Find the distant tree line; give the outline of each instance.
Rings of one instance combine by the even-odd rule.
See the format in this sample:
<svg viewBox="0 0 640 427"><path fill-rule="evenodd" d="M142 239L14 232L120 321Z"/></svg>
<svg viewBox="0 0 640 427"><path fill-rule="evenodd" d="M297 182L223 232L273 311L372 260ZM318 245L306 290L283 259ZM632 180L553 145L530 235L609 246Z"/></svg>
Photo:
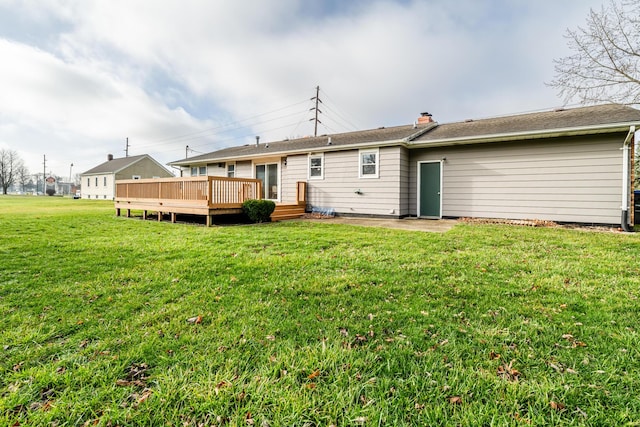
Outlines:
<svg viewBox="0 0 640 427"><path fill-rule="evenodd" d="M30 174L23 161L15 150L5 149L0 149L0 186L2 189L2 194L7 194L9 188L16 183L20 184L24 187L30 180Z"/></svg>

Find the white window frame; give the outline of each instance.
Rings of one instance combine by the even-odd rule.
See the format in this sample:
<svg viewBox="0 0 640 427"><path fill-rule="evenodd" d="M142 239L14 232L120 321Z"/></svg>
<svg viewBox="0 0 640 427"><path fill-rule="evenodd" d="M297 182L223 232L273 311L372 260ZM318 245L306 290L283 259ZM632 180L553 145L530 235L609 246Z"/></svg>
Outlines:
<svg viewBox="0 0 640 427"><path fill-rule="evenodd" d="M359 178L364 179L372 179L379 178L379 166L380 160L379 147L374 149L363 149L359 150L359 160L358 164L359 170ZM375 167L375 173L371 174L364 174L363 171L363 165L364 167L363 160L364 155L368 155L370 154L375 154L375 161L374 165Z"/></svg>
<svg viewBox="0 0 640 427"><path fill-rule="evenodd" d="M226 176L231 178L235 178L236 170L236 163L234 162L228 162L226 166Z"/></svg>
<svg viewBox="0 0 640 427"><path fill-rule="evenodd" d="M309 154L308 159L308 180L324 180L324 153L316 153L314 154ZM320 158L320 166L312 167L311 163L313 158ZM312 168L320 169L320 175L311 175Z"/></svg>
<svg viewBox="0 0 640 427"><path fill-rule="evenodd" d="M194 177L197 176L206 176L208 173L208 169L207 165L201 165L197 166L192 166L191 169L190 176Z"/></svg>

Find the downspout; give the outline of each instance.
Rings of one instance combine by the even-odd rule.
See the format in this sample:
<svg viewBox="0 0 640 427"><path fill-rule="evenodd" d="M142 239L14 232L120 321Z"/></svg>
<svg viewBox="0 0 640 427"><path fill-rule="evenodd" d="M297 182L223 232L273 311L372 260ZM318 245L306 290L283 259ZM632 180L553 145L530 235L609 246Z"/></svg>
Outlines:
<svg viewBox="0 0 640 427"><path fill-rule="evenodd" d="M622 189L622 202L621 225L622 229L626 232L634 232L633 227L629 225L629 207L630 203L629 199L630 191L630 183L631 179L630 174L630 152L631 148L630 145L636 130L635 126L630 126L629 131L623 143L623 169L622 178L623 182Z"/></svg>

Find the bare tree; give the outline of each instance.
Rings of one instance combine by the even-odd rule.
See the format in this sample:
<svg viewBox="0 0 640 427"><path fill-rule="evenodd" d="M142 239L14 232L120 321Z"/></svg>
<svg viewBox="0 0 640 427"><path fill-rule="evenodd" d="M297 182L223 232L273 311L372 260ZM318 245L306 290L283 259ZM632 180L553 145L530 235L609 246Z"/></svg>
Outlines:
<svg viewBox="0 0 640 427"><path fill-rule="evenodd" d="M23 165L23 163L16 151L5 149L0 149L0 185L4 194L6 195L9 187L14 183L18 175L18 171Z"/></svg>
<svg viewBox="0 0 640 427"><path fill-rule="evenodd" d="M27 167L23 164L18 167L17 174L16 178L21 187L21 191L24 193L26 191L26 187L29 182L31 178L31 175Z"/></svg>
<svg viewBox="0 0 640 427"><path fill-rule="evenodd" d="M575 30L567 29L566 37L573 54L554 61L556 74L555 79L548 84L558 90L560 96L567 102L576 99L583 104L608 102L629 105L640 105L640 0L622 0L622 2L612 0L598 11L591 9L586 21L586 27L579 27Z"/></svg>

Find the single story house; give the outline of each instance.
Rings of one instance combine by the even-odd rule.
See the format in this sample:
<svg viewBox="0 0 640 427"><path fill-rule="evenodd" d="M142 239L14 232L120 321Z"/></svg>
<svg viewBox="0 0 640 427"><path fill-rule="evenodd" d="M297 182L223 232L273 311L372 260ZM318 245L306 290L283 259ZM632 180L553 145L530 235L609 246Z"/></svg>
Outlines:
<svg viewBox="0 0 640 427"><path fill-rule="evenodd" d="M129 156L121 158L115 158L110 153L107 157L107 161L81 174L81 198L92 199L114 200L115 196L115 181L125 179L138 179L175 177L172 173L150 156L146 154L135 156Z"/></svg>
<svg viewBox="0 0 640 427"><path fill-rule="evenodd" d="M262 197L283 203L295 200L299 181L307 182L307 209L331 210L338 215L391 217L400 218L410 216L425 218L461 217L546 220L560 222L596 224L621 224L625 229L634 222L629 213L633 195L631 184L635 128L640 125L640 111L626 106L610 104L442 124L436 123L427 112L413 124L408 125L231 147L194 157L173 161L170 165L181 168L184 176L203 175L258 179L262 181Z"/></svg>

